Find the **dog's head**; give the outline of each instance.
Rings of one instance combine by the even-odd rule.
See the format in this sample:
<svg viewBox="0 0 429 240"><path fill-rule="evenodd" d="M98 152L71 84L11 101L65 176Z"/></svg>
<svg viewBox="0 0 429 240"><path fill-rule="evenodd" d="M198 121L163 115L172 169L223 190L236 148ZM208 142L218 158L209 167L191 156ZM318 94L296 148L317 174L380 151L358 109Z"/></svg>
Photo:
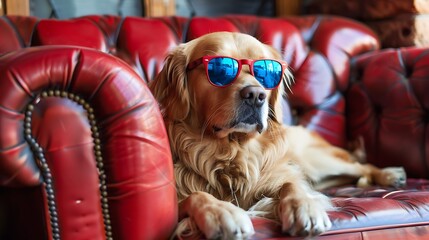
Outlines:
<svg viewBox="0 0 429 240"><path fill-rule="evenodd" d="M270 61L251 64L252 60L269 59L281 61L280 54L269 46L246 34L225 32L216 32L201 37L179 46L168 55L163 69L150 86L155 97L159 102L165 118L171 121L185 122L194 129L201 129L203 133L222 138L235 133L245 134L250 136L264 131L268 128L270 121L281 121L281 109L280 99L284 89L284 83L289 84L291 74L284 65L280 83L270 87L264 87L254 75L264 75L257 68L272 67ZM242 65L235 79L231 82L220 79L220 83L215 79L218 70L222 74L231 69L221 67L231 63L227 61L234 61L230 64ZM209 59L219 56L234 58L239 61L224 58L208 63ZM224 82L228 82L227 86L221 86ZM252 72L250 65L254 66ZM210 74L206 70L210 68Z"/></svg>

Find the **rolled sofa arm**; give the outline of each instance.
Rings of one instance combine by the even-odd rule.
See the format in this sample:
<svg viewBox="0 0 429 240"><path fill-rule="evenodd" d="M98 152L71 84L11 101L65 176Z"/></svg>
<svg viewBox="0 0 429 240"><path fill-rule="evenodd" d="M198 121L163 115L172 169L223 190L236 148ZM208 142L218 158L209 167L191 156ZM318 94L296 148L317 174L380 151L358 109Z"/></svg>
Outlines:
<svg viewBox="0 0 429 240"><path fill-rule="evenodd" d="M168 140L157 104L144 82L127 64L115 57L90 49L61 46L48 46L25 49L0 57L0 186L7 188L44 185L45 199L28 199L28 202L40 201L45 203L48 235L54 239L155 239L168 238L175 226L177 219L177 205L172 163Z"/></svg>

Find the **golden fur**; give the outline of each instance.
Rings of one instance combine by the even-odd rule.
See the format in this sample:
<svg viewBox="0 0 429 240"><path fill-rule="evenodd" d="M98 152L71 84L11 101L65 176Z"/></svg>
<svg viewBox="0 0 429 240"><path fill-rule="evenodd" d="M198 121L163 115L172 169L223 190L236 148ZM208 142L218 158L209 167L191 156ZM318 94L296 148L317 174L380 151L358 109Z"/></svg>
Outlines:
<svg viewBox="0 0 429 240"><path fill-rule="evenodd" d="M283 231L293 235L316 235L329 229L331 224L326 212L331 205L327 197L313 189L312 183L317 187L339 184L339 180L332 180L332 176L344 175L357 179L362 183L374 182L386 185L394 185L403 180L405 173L400 169L381 170L371 166L358 163L353 155L328 143L319 136L301 127L284 126L281 122L282 117L280 100L284 93L284 88L291 84L291 76L288 70L285 75L283 84L272 90L263 90L266 95L266 101L260 110L264 118L257 128L247 125L243 128L229 125L239 115L240 91L247 86L254 86L260 89L260 84L249 72L247 65L244 66L237 80L230 86L223 88L213 86L208 81L202 64L192 71L186 71L186 66L192 61L205 55L231 56L240 59L254 59L263 58L282 59L275 50L246 34L222 32L209 34L179 46L168 55L163 69L150 86L163 114L170 142L173 158L181 218L186 222L194 224L209 238L246 238L254 233L248 214L264 216L281 221Z"/></svg>

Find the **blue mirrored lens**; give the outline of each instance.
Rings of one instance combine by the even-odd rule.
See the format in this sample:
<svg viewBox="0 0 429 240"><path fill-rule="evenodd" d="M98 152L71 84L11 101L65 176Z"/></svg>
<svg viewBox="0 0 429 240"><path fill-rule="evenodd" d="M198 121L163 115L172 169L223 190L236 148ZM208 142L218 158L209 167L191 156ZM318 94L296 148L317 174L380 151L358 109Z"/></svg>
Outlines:
<svg viewBox="0 0 429 240"><path fill-rule="evenodd" d="M207 70L209 78L210 81L214 84L218 86L224 86L229 84L234 80L237 75L238 71L238 64L237 60L231 58L223 57L217 57L219 58L214 58L209 61L208 63Z"/></svg>
<svg viewBox="0 0 429 240"><path fill-rule="evenodd" d="M273 88L277 87L282 78L282 64L274 60L259 60L254 62L253 67L255 78L266 88Z"/></svg>

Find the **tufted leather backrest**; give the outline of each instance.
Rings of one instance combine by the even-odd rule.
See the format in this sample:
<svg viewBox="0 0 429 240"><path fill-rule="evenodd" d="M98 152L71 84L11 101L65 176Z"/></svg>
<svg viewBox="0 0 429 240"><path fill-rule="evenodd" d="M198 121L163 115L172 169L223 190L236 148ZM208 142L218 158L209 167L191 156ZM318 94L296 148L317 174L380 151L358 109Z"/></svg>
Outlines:
<svg viewBox="0 0 429 240"><path fill-rule="evenodd" d="M373 32L359 23L342 18L325 16L317 16L282 18L266 18L244 15L234 15L216 18L198 17L190 19L180 17L158 18L150 18L103 16L90 16L67 20L44 19L40 20L29 17L4 17L0 19L0 33L3 37L0 41L11 41L1 50L0 54L25 47L42 45L67 44L89 47L118 56L124 60L136 70L142 78L150 82L162 67L164 58L169 51L179 44L213 31L233 31L247 33L272 46L282 53L295 77L295 83L284 104L284 123L289 124L301 124L319 133L332 143L342 147L347 145L344 92L347 88L350 71L350 59L362 53L379 48L379 43Z"/></svg>
<svg viewBox="0 0 429 240"><path fill-rule="evenodd" d="M409 176L417 178L427 178L429 174L429 168L428 131L427 126L428 122L429 96L426 91L429 87L429 53L428 49L411 48L405 49L390 49L361 56L357 59L355 72L353 76L354 80L347 95L349 126L351 137L364 137L367 154L369 161L379 166L404 166Z"/></svg>
<svg viewBox="0 0 429 240"><path fill-rule="evenodd" d="M0 35L3 36L0 40L0 55L20 49L34 46L51 45L71 45L91 48L117 56L124 60L136 70L142 78L148 81L152 80L162 67L165 56L168 52L182 41L182 35L187 20L181 17L163 18L157 18L151 19L147 18L129 17L123 18L116 16L88 16L66 20L46 19L37 19L33 17L9 16L4 16L0 18Z"/></svg>

